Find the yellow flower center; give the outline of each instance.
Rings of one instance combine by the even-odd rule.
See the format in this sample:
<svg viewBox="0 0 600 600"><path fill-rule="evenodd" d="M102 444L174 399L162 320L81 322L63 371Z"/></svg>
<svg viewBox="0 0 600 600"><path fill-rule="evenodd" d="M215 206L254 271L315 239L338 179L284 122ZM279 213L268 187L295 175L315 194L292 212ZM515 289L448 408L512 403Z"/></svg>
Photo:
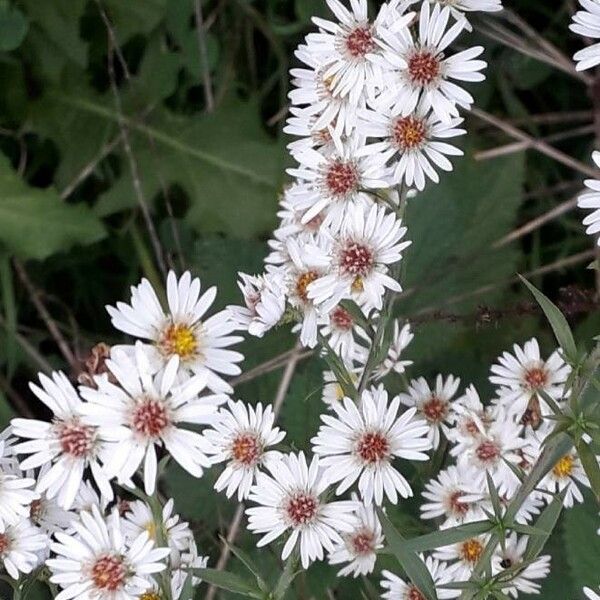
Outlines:
<svg viewBox="0 0 600 600"><path fill-rule="evenodd" d="M161 600L161 599L160 595L156 592L151 591L153 592L146 592L139 596L139 600Z"/></svg>
<svg viewBox="0 0 600 600"><path fill-rule="evenodd" d="M478 539L473 538L466 541L462 543L460 550L460 555L463 560L468 563L475 564L479 559L483 551L483 546Z"/></svg>
<svg viewBox="0 0 600 600"><path fill-rule="evenodd" d="M553 469L553 474L558 478L565 478L571 475L573 470L574 462L574 458L570 455L565 455L557 462Z"/></svg>
<svg viewBox="0 0 600 600"><path fill-rule="evenodd" d="M353 281L351 287L351 291L354 293L362 293L364 289L363 280L361 276L357 275Z"/></svg>
<svg viewBox="0 0 600 600"><path fill-rule="evenodd" d="M144 528L146 532L147 532L150 539L156 541L156 526L154 522L155 521L151 521L147 522Z"/></svg>
<svg viewBox="0 0 600 600"><path fill-rule="evenodd" d="M198 345L194 329L186 325L180 324L170 324L163 332L160 338L159 345L164 354L168 356L172 356L176 354L183 360L190 358L197 353Z"/></svg>

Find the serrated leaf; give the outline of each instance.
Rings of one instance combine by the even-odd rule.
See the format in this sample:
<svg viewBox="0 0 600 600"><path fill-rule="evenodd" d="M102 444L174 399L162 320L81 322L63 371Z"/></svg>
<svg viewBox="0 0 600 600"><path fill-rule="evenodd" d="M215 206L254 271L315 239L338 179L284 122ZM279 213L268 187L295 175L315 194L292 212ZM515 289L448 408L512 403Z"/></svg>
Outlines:
<svg viewBox="0 0 600 600"><path fill-rule="evenodd" d="M83 245L94 243L106 236L102 222L85 206L68 204L61 201L53 190L49 189L44 190L28 186L13 170L5 157L0 156L0 244L11 253L23 259L43 259L57 252L64 251L78 244Z"/></svg>
<svg viewBox="0 0 600 600"><path fill-rule="evenodd" d="M577 360L577 349L571 328L563 314L553 302L539 290L523 277L519 275L520 279L528 288L542 309L552 328L555 336L559 344L563 350L567 359L571 364L575 364Z"/></svg>
<svg viewBox="0 0 600 600"><path fill-rule="evenodd" d="M426 600L437 600L437 595L434 582L425 564L403 537L396 529L382 509L378 507L377 511L379 518L386 540L387 545L395 556L408 577L411 581L419 590Z"/></svg>

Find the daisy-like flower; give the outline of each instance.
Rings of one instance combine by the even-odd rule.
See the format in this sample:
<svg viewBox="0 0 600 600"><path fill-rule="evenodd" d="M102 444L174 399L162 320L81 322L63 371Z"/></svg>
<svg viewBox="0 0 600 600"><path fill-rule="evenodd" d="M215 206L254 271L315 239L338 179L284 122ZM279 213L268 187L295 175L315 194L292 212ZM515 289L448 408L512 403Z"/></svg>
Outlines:
<svg viewBox="0 0 600 600"><path fill-rule="evenodd" d="M445 518L440 528L446 528L486 518L481 508L481 501L485 495L485 490L479 482L474 482L466 470L453 465L440 472L436 478L429 481L426 485L422 495L426 501L420 508L422 519L428 519Z"/></svg>
<svg viewBox="0 0 600 600"><path fill-rule="evenodd" d="M586 216L583 221L583 225L587 226L586 233L590 235L597 235L600 231L600 181L595 179L586 179L585 184L589 191L579 196L578 201L579 208L586 209L593 209L591 213ZM596 166L600 168L600 152L595 150L592 154L592 158ZM599 32L600 30L600 3L598 3L599 19ZM600 235L596 241L600 246Z"/></svg>
<svg viewBox="0 0 600 600"><path fill-rule="evenodd" d="M449 567L454 577L453 581L461 581L468 580L473 569L477 564L482 555L489 536L485 535L470 538L461 542L439 548L434 551L434 557L442 561L450 563Z"/></svg>
<svg viewBox="0 0 600 600"><path fill-rule="evenodd" d="M400 400L396 397L388 404L388 395L382 386L363 391L359 408L350 398L345 398L341 403L331 406L336 415L322 415L321 420L326 424L321 426L316 437L311 440L314 452L322 458L321 463L325 468L325 476L332 483L340 482L336 490L338 496L351 487L357 480L361 497L366 504L374 503L381 505L385 494L392 503L397 503L399 495L404 498L412 496L413 492L407 480L391 463L396 458L421 461L429 458L425 452L432 447L426 436L428 428L424 421L416 418L416 408L411 408L398 417Z"/></svg>
<svg viewBox="0 0 600 600"><path fill-rule="evenodd" d="M387 355L380 364L375 367L373 376L375 380L379 380L385 377L392 372L400 374L404 373L407 367L413 364L413 361L404 359L403 356L404 351L413 339L414 335L408 322L401 326L400 321L396 318L393 325L393 334L390 346Z"/></svg>
<svg viewBox="0 0 600 600"><path fill-rule="evenodd" d="M575 32L583 37L588 38L596 39L600 38L600 0L579 0L579 3L583 9L577 12L573 17L573 21L570 26L571 31ZM575 53L573 58L577 63L576 67L577 71L581 71L586 70L600 64L600 43L596 43Z"/></svg>
<svg viewBox="0 0 600 600"><path fill-rule="evenodd" d="M533 397L537 402L536 407L540 406L542 417L552 413L540 392L544 392L556 401L560 401L564 392L564 384L570 372L570 368L556 350L545 362L541 357L537 339L533 338L520 347L516 343L513 347L514 355L506 351L498 359L498 364L491 366L490 382L501 387L497 390L498 398L495 403L506 409L509 415L521 419L529 408Z"/></svg>
<svg viewBox="0 0 600 600"><path fill-rule="evenodd" d="M557 493L567 489L566 495L564 501L564 506L568 508L572 507L575 503L579 503L583 502L584 498L579 485L590 488L590 482L575 451L572 451L559 459L553 468L540 483L540 487L547 490L552 493Z"/></svg>
<svg viewBox="0 0 600 600"><path fill-rule="evenodd" d="M126 540L131 543L139 537L142 533L146 532L149 539L155 543L157 542L157 525L150 507L147 503L137 500L127 504L121 522L121 529ZM172 555L176 556L189 547L190 539L194 538L187 522L180 521L179 515L173 513L174 507L174 499L169 499L162 508L162 523L159 524L165 536L167 544L171 550Z"/></svg>
<svg viewBox="0 0 600 600"><path fill-rule="evenodd" d="M530 594L540 594L541 585L538 581L544 579L550 571L550 564L551 556L543 555L516 572L509 580L508 586L502 588L503 593L517 598L519 593ZM497 575L508 569L517 569L523 562L528 540L527 535L517 539L516 533L511 533L507 537L502 547L498 547L492 559L492 574Z"/></svg>
<svg viewBox="0 0 600 600"><path fill-rule="evenodd" d="M311 148L323 153L328 154L335 151L335 145L333 141L333 127L329 125L321 129L315 127L318 118L310 108L301 108L292 106L290 109L291 116L287 119L286 125L283 130L287 134L296 136L300 138L288 144L287 148L292 156L296 156L298 153Z"/></svg>
<svg viewBox="0 0 600 600"><path fill-rule="evenodd" d="M472 445L475 441L485 434L493 422L494 418L492 411L489 407L485 407L481 401L478 393L474 386L470 385L462 396L458 398L453 402L454 419L454 427L449 430L447 435L449 439L454 445L451 451L452 456L459 456L464 452L465 448Z"/></svg>
<svg viewBox="0 0 600 600"><path fill-rule="evenodd" d="M29 517L32 523L38 526L41 531L49 535L57 531L67 530L77 517L75 512L65 510L58 505L55 498L48 498L46 494L42 494L41 496L33 500L29 507Z"/></svg>
<svg viewBox="0 0 600 600"><path fill-rule="evenodd" d="M0 533L4 532L7 526L18 524L21 520L28 517L31 503L35 501L40 495L31 489L35 486L36 480L30 477L24 477L10 471L5 471L0 467ZM0 442L0 455L3 451L1 448L4 442Z"/></svg>
<svg viewBox="0 0 600 600"><path fill-rule="evenodd" d="M324 247L310 246L306 248L307 254L316 260L329 261L329 266L327 274L317 279L308 286L308 297L323 305L324 310L330 310L345 298L353 298L367 309L372 308L381 309L386 288L399 293L402 289L400 284L389 275L390 266L401 260L403 250L410 245L410 241L401 241L407 230L393 213L386 211L385 207L374 204L368 209L358 206L349 208L339 236L331 239L329 245Z"/></svg>
<svg viewBox="0 0 600 600"><path fill-rule="evenodd" d="M358 344L357 335L364 338L366 334L362 329L355 321L351 313L342 305L338 303L328 314L323 316L321 320L324 324L321 330L322 335L327 339L330 346L344 361L352 361L362 355L366 354L366 350Z"/></svg>
<svg viewBox="0 0 600 600"><path fill-rule="evenodd" d="M343 400L345 396L343 388L338 381L336 375L331 371L323 371L323 378L324 382L323 386L322 399L324 403L331 407L338 404ZM356 368L350 363L345 363L346 371L349 375L355 387L357 387L363 372L363 368L361 367Z"/></svg>
<svg viewBox="0 0 600 600"><path fill-rule="evenodd" d="M225 469L218 478L214 486L217 491L225 490L227 497L231 497L236 490L239 502L246 498L261 466L266 466L271 461L280 457L280 452L266 449L281 442L285 436L285 432L274 426L275 416L270 405L263 409L263 405L259 403L254 407L241 401L229 401L226 409L222 408L212 429L206 429L203 434L211 446L207 451L212 463L228 462Z"/></svg>
<svg viewBox="0 0 600 600"><path fill-rule="evenodd" d="M522 426L516 424L502 413L498 413L495 419L486 431L480 435L473 438L470 443L465 444L464 449L457 459L459 467L470 471L473 478L485 486L486 473L490 474L500 494L510 496L521 483L507 462L517 466L523 461L523 457L527 452L529 444L527 440L521 437Z"/></svg>
<svg viewBox="0 0 600 600"><path fill-rule="evenodd" d="M180 465L194 477L202 477L204 467L209 467L211 463L205 453L209 445L200 434L182 427L184 423L205 425L210 423L217 411L217 406L226 401L227 397L222 395L197 396L206 386L206 374L193 376L181 385L175 385L180 362L179 356L173 356L167 364L163 372L152 376L152 369L142 345L138 342L133 360L126 352L115 350L111 359L106 363L120 385L113 384L106 378L95 378L99 389L81 388L82 395L88 401L83 408L86 422L99 428L99 435L108 444L103 462L103 469L110 478L116 477L119 482L126 484L133 476L143 461L144 485L147 494L153 494L156 486L157 468L156 446L163 446Z"/></svg>
<svg viewBox="0 0 600 600"><path fill-rule="evenodd" d="M171 554L171 567L172 571L171 582L172 598L180 598L183 600L182 591L188 580L190 569L206 568L208 563L208 556L200 556L194 539L190 537L188 546L184 551ZM202 582L201 578L192 575L192 586L196 587Z"/></svg>
<svg viewBox="0 0 600 600"><path fill-rule="evenodd" d="M41 386L31 383L30 387L33 392L53 413L53 420L49 422L32 419L12 419L12 432L19 437L28 440L14 445L14 452L21 455L25 454L30 455L19 464L24 471L45 465L52 465L38 477L36 492L45 492L48 498L56 498L59 505L66 510L70 509L81 486L85 471L89 468L103 496L112 500L113 493L107 478L100 465L105 446L100 440L97 428L83 421L83 408L84 404L73 386L62 372L54 372L51 379L42 373L39 378Z"/></svg>
<svg viewBox="0 0 600 600"><path fill-rule="evenodd" d="M26 518L13 525L8 525L0 535L0 561L11 578L18 579L20 573L28 574L39 564L38 554L48 545L48 538Z"/></svg>
<svg viewBox="0 0 600 600"><path fill-rule="evenodd" d="M413 583L405 581L393 573L387 570L382 571L383 578L381 582L381 586L385 591L382 595L382 599L393 600L420 600L424 598L423 594ZM429 556L423 560L435 584L437 597L441 600L459 597L461 590L444 589L442 586L457 580L453 576L452 568L449 568L447 564Z"/></svg>
<svg viewBox="0 0 600 600"><path fill-rule="evenodd" d="M63 590L56 596L56 600L69 600L73 598L80 600L137 600L153 586L152 575L165 569L165 565L162 561L169 555L169 548L155 548L147 533L143 532L132 542L127 541L123 535L118 513L106 519L102 516L97 507L93 507L92 513L82 512L79 521L73 524L75 532L72 536L58 531L55 535L57 542L51 545L51 549L58 556L45 562L51 571L50 581L60 586Z"/></svg>
<svg viewBox="0 0 600 600"><path fill-rule="evenodd" d="M588 587L584 587L583 591L585 595L588 600L600 600L600 586L597 591L595 591Z"/></svg>
<svg viewBox="0 0 600 600"><path fill-rule="evenodd" d="M300 181L290 189L287 195L288 200L297 208L304 211L302 218L303 222L308 222L322 213L324 214L323 224L330 226L335 231L339 230L348 207L370 203L370 197L362 190L374 190L389 187L389 182L385 180L386 170L372 157L358 156L358 150L362 145L362 139L355 136L343 144L337 143L335 152L327 154L310 149L298 153L295 157L300 164L298 168L288 169L288 173Z"/></svg>
<svg viewBox="0 0 600 600"><path fill-rule="evenodd" d="M373 506L367 506L359 502L357 497L354 493L351 499L357 503L356 515L358 520L353 531L342 535L343 540L342 544L336 544L334 551L329 554L328 561L330 565L349 563L338 572L338 576L351 576L355 578L362 575L367 575L373 571L377 556L376 551L383 547L384 538L381 526Z"/></svg>
<svg viewBox="0 0 600 600"><path fill-rule="evenodd" d="M441 5L446 5L454 9L467 12L473 12L477 11L484 12L497 12L503 10L502 0L441 0Z"/></svg>
<svg viewBox="0 0 600 600"><path fill-rule="evenodd" d="M424 377L411 381L408 388L408 393L403 393L399 395L401 403L410 407L416 407L419 416L425 420L429 427L428 438L434 450L440 445L441 433L448 436L449 424L454 421L452 405L452 400L458 389L461 380L451 375L444 379L439 373L436 378L435 386L432 390Z"/></svg>
<svg viewBox="0 0 600 600"><path fill-rule="evenodd" d="M251 336L262 337L268 331L277 325L285 310L285 297L283 275L278 271L274 270L257 276L251 276L240 272L238 285L244 297L245 307L232 305L227 307L231 314L231 319L242 329L247 331Z"/></svg>
<svg viewBox="0 0 600 600"><path fill-rule="evenodd" d="M446 156L463 156L463 151L443 141L466 133L464 129L458 127L464 119L454 117L443 123L425 104L420 103L412 113L406 114L402 105L396 104L389 106L379 103L374 109L362 111L358 129L366 138L377 137L380 141L367 145L362 151L366 156L371 156L382 165L390 164L392 181L397 184L403 182L408 186L414 186L419 190L424 190L427 178L438 184L439 176L435 167L447 172L452 171L452 164Z"/></svg>
<svg viewBox="0 0 600 600"><path fill-rule="evenodd" d="M390 65L390 71L386 74L386 88L380 98L384 104L389 103L404 116L413 113L420 99L425 108L431 107L442 122L450 122L452 118L458 116L457 105L469 110L474 101L471 95L450 80L474 82L482 81L486 78L480 71L486 67L486 62L475 59L484 51L482 46L474 46L445 58L445 52L448 47L458 36L465 27L465 20L461 19L446 30L451 13L449 7L442 7L436 3L431 10L429 2L424 2L421 7L418 40L414 40L409 30L403 27L396 30L393 24L388 30L382 29L381 34L387 47L382 60Z"/></svg>
<svg viewBox="0 0 600 600"><path fill-rule="evenodd" d="M232 388L219 375L238 375L241 371L237 363L243 360L243 355L225 348L242 341L242 337L229 335L237 326L231 319L229 310L221 311L203 321L203 317L216 297L216 287L210 288L200 296L201 287L200 278L192 278L190 272L185 272L178 281L173 271L167 276L167 288L168 312L165 312L151 284L145 279L136 287L131 287L131 303L117 302L116 307L106 306L115 328L137 338L151 341L143 345L154 371L163 369L173 356L178 356L182 369L190 373L206 375L208 387L215 392L231 392Z"/></svg>
<svg viewBox="0 0 600 600"><path fill-rule="evenodd" d="M390 7L387 3L383 4L376 19L371 23L368 19L368 8L366 0L352 0L350 11L338 0L327 0L327 4L340 23L337 23L314 16L312 21L322 30L317 33L311 33L307 36L308 50L317 56L322 64L326 65L324 75L325 80L331 78L331 88L334 96L348 97L351 105L356 106L364 95L367 88L375 88L383 86L381 67L372 60L373 55L380 52L381 42L378 38L378 29L382 23L386 23L389 17ZM395 28L406 27L413 17L413 12L402 16L396 13Z"/></svg>
<svg viewBox="0 0 600 600"><path fill-rule="evenodd" d="M266 467L270 474L258 472L256 484L251 488L249 499L259 505L245 510L248 517L248 529L255 533L264 534L257 544L259 548L280 537L287 529L292 531L283 548L282 559L286 560L299 541L301 562L305 569L315 560L323 560L325 548L329 553L334 551L334 544L343 542L340 533L349 533L353 531L356 520L355 514L356 504L351 501L339 501L327 503L322 497L329 483L321 470L318 457L314 457L309 466L303 453L285 455L279 460L270 462Z"/></svg>

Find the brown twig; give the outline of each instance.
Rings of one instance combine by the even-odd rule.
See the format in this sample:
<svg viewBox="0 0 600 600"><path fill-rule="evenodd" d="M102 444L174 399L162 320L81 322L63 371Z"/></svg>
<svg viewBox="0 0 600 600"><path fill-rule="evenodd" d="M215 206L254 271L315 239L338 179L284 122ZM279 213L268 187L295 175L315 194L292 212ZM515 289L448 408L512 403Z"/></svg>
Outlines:
<svg viewBox="0 0 600 600"><path fill-rule="evenodd" d="M252 380L262 375L269 373L285 366L294 350L293 349L278 355L243 373L237 377L228 382L234 387ZM314 355L315 350L307 350L298 354L298 361L299 361Z"/></svg>
<svg viewBox="0 0 600 600"><path fill-rule="evenodd" d="M59 328L47 309L41 298L41 294L36 288L30 279L23 265L15 258L13 263L16 273L28 292L30 300L31 300L49 332L56 343L61 353L73 371L78 370L78 362L70 347Z"/></svg>
<svg viewBox="0 0 600 600"><path fill-rule="evenodd" d="M207 53L201 0L195 0L194 4L196 27L197 40L199 51L200 65L203 84L207 112L212 112L215 105Z"/></svg>

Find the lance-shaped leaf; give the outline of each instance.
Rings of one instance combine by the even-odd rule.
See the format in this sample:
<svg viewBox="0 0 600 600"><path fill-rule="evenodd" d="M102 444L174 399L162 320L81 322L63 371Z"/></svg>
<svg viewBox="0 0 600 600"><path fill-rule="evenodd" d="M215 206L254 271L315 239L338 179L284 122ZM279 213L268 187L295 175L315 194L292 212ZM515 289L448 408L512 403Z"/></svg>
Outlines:
<svg viewBox="0 0 600 600"><path fill-rule="evenodd" d="M208 583L220 588L236 594L261 600L265 595L251 583L234 573L208 568L194 568L188 570L195 575L201 578Z"/></svg>
<svg viewBox="0 0 600 600"><path fill-rule="evenodd" d="M564 352L566 357L571 364L577 363L577 350L574 338L570 327L566 319L556 305L539 290L524 278L520 276L521 279L531 292L547 317L557 340Z"/></svg>
<svg viewBox="0 0 600 600"><path fill-rule="evenodd" d="M527 545L523 558L526 561L535 559L541 552L555 527L562 510L565 496L566 496L567 488L561 491L543 511L538 518L535 525L536 529L541 530L541 533L530 536Z"/></svg>
<svg viewBox="0 0 600 600"><path fill-rule="evenodd" d="M251 557L243 550L223 539L224 544L228 546L231 551L242 563L246 568L255 578L258 586L261 590L266 592L268 588L262 576L258 567Z"/></svg>
<svg viewBox="0 0 600 600"><path fill-rule="evenodd" d="M591 487L597 500L600 501L600 466L597 458L591 447L582 440L577 443L577 452L584 470L590 482Z"/></svg>
<svg viewBox="0 0 600 600"><path fill-rule="evenodd" d="M434 582L425 564L394 526L380 507L377 511L388 546L399 562L408 577L411 581L419 590L426 600L437 600L437 596Z"/></svg>
<svg viewBox="0 0 600 600"><path fill-rule="evenodd" d="M489 521L482 520L460 525L450 528L437 531L408 540L405 542L413 552L421 552L461 542L476 536L489 532L493 526Z"/></svg>
<svg viewBox="0 0 600 600"><path fill-rule="evenodd" d="M348 371L343 362L336 353L332 350L327 341L321 334L318 335L319 342L325 353L325 358L328 365L333 372L345 395L350 398L356 400L357 396L357 390Z"/></svg>

